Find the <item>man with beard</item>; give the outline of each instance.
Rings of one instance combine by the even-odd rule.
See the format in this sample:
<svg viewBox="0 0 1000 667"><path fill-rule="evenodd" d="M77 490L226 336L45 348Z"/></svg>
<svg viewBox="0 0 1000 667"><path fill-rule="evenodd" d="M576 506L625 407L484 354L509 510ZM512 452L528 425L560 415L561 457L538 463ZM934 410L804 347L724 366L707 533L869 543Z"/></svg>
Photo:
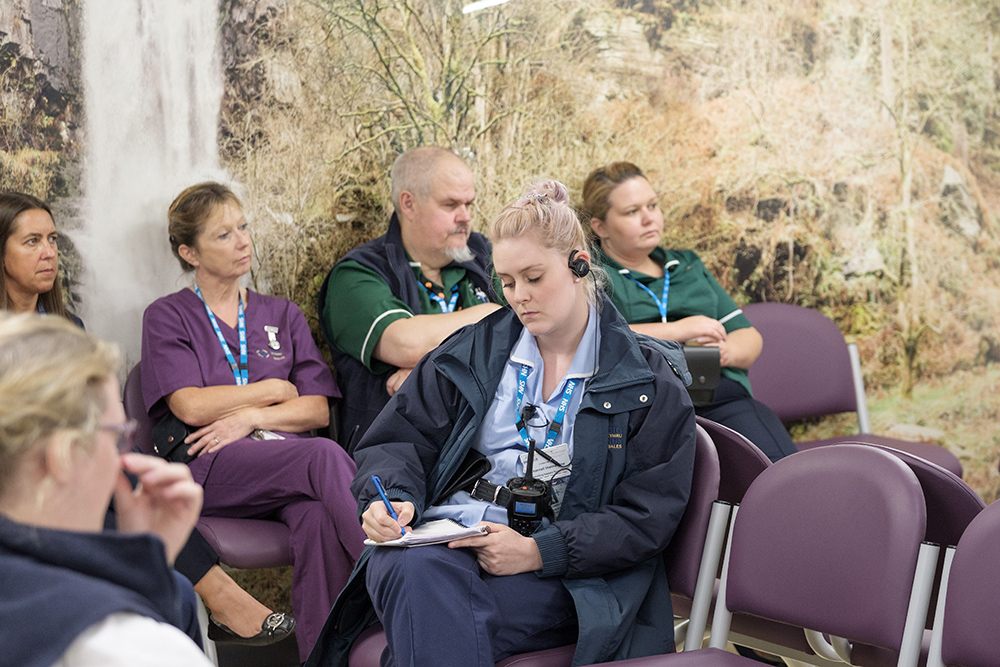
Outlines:
<svg viewBox="0 0 1000 667"><path fill-rule="evenodd" d="M489 276L490 246L485 237L470 230L471 208L476 194L473 176L465 162L445 148L428 146L410 150L397 158L390 172L393 212L387 233L347 253L331 270L320 292L321 324L333 356L339 386L344 394L339 440L350 451L420 359L457 329L477 321L497 309Z"/></svg>

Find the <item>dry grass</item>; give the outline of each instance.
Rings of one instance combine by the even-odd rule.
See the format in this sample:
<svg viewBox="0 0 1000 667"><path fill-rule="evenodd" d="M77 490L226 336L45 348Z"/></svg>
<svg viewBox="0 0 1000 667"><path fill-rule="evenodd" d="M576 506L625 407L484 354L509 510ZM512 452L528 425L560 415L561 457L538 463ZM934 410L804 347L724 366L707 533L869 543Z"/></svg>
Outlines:
<svg viewBox="0 0 1000 667"><path fill-rule="evenodd" d="M987 35L999 31L951 0L935 0L935 12L949 16L955 31L946 35L900 13L889 26L871 6L834 0L775 4L759 0L717 5L648 3L658 14L577 0L506 5L468 23L449 23L440 15L413 39L425 64L423 80L404 70L403 51L388 65L375 56L370 41L333 20L335 13L366 5L347 0L290 0L270 24L256 58L240 72L258 76L257 97L231 106L225 117L227 165L246 186L260 262L254 277L262 288L297 301L315 326L315 292L330 266L348 249L383 232L387 220L388 168L396 154L413 146L419 131L405 124L401 109L415 108L427 117L420 131L466 156L477 179L477 225L482 225L529 182L543 176L561 179L576 193L590 169L612 160L629 159L643 166L663 200L667 245L695 248L738 301L789 301L822 310L859 344L874 407L896 395L904 370L905 327L925 325L914 365L917 387L913 398L892 408L925 415L932 388L984 372L986 364L1000 360L1000 246L995 215L1000 201L1000 109L988 73L1000 71L997 52L985 57ZM940 223L938 191L946 165L963 173L984 212L984 232L968 240ZM899 115L896 123L884 110L879 31L894 30L893 49L904 29L919 44L905 80L897 52L892 73L899 97L885 101ZM900 157L909 144L913 140L912 208L902 209ZM966 443L985 423L949 423L950 442ZM966 118L968 159L957 153L950 118ZM389 66L410 83L403 97L379 82ZM389 32L408 34L398 8L385 12ZM928 125L917 123L922 104L942 110ZM904 257L906 225L911 223L916 255ZM960 443L970 474L982 468ZM475 62L461 81L447 75ZM981 458L988 459L998 443L989 441ZM901 100L911 102L911 116L902 116ZM442 65L445 52L453 57L453 71ZM481 51L469 51L476 38L485 40Z"/></svg>

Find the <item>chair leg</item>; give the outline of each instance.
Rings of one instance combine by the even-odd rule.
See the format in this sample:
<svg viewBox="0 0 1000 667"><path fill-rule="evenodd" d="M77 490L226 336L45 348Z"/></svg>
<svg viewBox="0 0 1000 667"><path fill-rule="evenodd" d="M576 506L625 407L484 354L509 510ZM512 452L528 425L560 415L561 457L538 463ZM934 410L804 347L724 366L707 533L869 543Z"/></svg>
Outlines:
<svg viewBox="0 0 1000 667"><path fill-rule="evenodd" d="M208 630L209 624L208 613L201 597L196 594L198 605L197 614L202 633L202 640L205 654L212 663L218 666L219 662L218 654L215 642L208 637Z"/></svg>
<svg viewBox="0 0 1000 667"><path fill-rule="evenodd" d="M686 639L688 627L689 627L690 619L684 619L678 620L675 616L674 625L674 634L675 650L681 650L676 647L682 647L686 646Z"/></svg>

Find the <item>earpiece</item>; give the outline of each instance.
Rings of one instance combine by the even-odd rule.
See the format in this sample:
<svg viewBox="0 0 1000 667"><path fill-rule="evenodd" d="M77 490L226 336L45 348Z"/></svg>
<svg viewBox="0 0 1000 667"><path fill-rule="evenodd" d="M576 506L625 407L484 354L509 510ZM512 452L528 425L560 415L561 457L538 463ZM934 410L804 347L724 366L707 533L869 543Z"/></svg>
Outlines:
<svg viewBox="0 0 1000 667"><path fill-rule="evenodd" d="M574 249L569 256L568 265L572 273L579 278L582 278L589 274L590 270L590 264L587 260L582 258L578 259L574 259L579 251Z"/></svg>

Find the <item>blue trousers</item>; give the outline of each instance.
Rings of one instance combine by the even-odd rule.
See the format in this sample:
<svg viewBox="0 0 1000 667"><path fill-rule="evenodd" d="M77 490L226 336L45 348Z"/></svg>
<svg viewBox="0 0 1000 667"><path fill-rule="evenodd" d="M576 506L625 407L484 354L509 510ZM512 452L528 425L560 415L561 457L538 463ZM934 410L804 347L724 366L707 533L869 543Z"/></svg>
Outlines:
<svg viewBox="0 0 1000 667"><path fill-rule="evenodd" d="M742 384L722 376L711 405L696 408L697 414L737 431L751 441L773 462L793 453L797 452L797 448L780 420L774 412L764 404L751 397Z"/></svg>
<svg viewBox="0 0 1000 667"><path fill-rule="evenodd" d="M376 611L385 628L388 645L381 658L381 667L493 667L495 662L512 655L575 643L577 635L577 618L572 598L558 578L542 578L531 572L508 576L492 576L481 570L471 549L450 549L443 545L412 548L380 548L375 550L367 565L366 584Z"/></svg>

